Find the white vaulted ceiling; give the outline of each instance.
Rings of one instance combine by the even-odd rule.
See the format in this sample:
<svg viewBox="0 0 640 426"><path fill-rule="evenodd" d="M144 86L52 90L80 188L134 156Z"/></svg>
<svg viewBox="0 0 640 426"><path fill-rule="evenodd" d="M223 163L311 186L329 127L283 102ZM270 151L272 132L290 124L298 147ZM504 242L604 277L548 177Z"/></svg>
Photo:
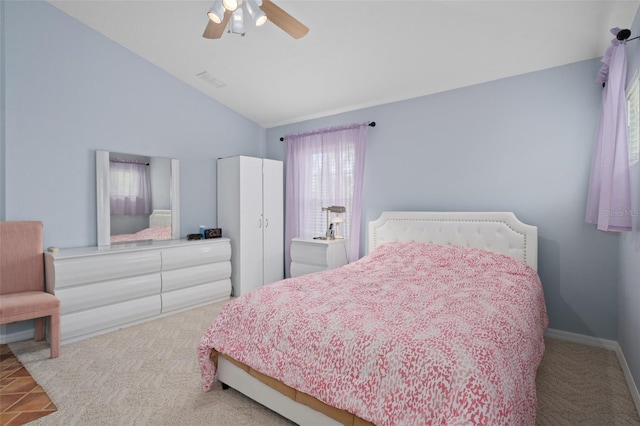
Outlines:
<svg viewBox="0 0 640 426"><path fill-rule="evenodd" d="M627 28L631 25L640 1L489 1L273 0L276 4L311 29L306 36L297 41L271 23L249 30L246 35L224 34L220 40L202 38L211 1L123 1L109 0L67 1L49 0L50 3L214 99L266 128L444 91L602 56L613 36L608 30L613 27Z"/></svg>

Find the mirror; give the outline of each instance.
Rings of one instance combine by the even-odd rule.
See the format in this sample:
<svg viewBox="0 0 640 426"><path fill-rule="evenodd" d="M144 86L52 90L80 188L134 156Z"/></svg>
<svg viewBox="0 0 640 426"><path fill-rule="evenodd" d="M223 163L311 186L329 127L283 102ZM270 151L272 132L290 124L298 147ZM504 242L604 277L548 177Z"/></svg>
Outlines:
<svg viewBox="0 0 640 426"><path fill-rule="evenodd" d="M99 246L108 246L114 243L149 241L167 239L180 239L179 186L179 167L178 160L158 157L148 157L119 153L111 153L107 151L96 151L97 238ZM130 198L124 200L111 197L111 171L110 160L123 163L143 164L147 169L149 186L150 200L144 211L131 211ZM123 208L123 204L127 204L127 208Z"/></svg>

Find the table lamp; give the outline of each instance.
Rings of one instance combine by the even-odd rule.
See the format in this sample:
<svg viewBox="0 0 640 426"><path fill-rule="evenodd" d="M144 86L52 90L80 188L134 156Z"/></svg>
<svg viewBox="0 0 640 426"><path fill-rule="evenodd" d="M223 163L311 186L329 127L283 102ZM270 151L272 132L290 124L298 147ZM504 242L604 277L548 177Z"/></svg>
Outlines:
<svg viewBox="0 0 640 426"><path fill-rule="evenodd" d="M327 207L322 207L322 211L327 211L326 222L326 236L322 239L335 239L335 230L333 224L329 222L329 213L342 213L346 212L346 208L343 206L331 206Z"/></svg>

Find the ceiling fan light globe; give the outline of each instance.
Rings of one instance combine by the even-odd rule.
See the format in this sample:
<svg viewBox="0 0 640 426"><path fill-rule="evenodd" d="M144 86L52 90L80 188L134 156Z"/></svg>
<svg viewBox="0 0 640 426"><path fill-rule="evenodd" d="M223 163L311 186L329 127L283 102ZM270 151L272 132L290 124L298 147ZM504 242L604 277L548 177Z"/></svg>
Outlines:
<svg viewBox="0 0 640 426"><path fill-rule="evenodd" d="M256 26L260 26L266 23L267 19L266 15L259 7L259 6L255 0L245 0L243 3L244 7L247 11Z"/></svg>
<svg viewBox="0 0 640 426"><path fill-rule="evenodd" d="M219 24L223 21L213 12L208 12L208 16L211 21L217 24Z"/></svg>
<svg viewBox="0 0 640 426"><path fill-rule="evenodd" d="M225 10L222 4L222 0L216 0L213 5L209 10L207 14L210 20L216 24L220 24L224 17Z"/></svg>
<svg viewBox="0 0 640 426"><path fill-rule="evenodd" d="M238 0L222 0L222 3L225 9L232 12L236 10L238 7Z"/></svg>
<svg viewBox="0 0 640 426"><path fill-rule="evenodd" d="M268 20L268 19L266 15L262 15L256 19L255 23L257 27L264 25Z"/></svg>

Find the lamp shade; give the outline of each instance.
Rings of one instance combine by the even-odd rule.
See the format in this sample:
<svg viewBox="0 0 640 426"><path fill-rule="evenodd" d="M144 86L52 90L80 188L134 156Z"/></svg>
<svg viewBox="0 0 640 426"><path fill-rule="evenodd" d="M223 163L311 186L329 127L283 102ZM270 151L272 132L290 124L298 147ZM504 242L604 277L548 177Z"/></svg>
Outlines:
<svg viewBox="0 0 640 426"><path fill-rule="evenodd" d="M346 212L346 208L343 206L337 206L333 205L335 206L330 206L326 208L322 208L331 212L336 213L342 213Z"/></svg>

